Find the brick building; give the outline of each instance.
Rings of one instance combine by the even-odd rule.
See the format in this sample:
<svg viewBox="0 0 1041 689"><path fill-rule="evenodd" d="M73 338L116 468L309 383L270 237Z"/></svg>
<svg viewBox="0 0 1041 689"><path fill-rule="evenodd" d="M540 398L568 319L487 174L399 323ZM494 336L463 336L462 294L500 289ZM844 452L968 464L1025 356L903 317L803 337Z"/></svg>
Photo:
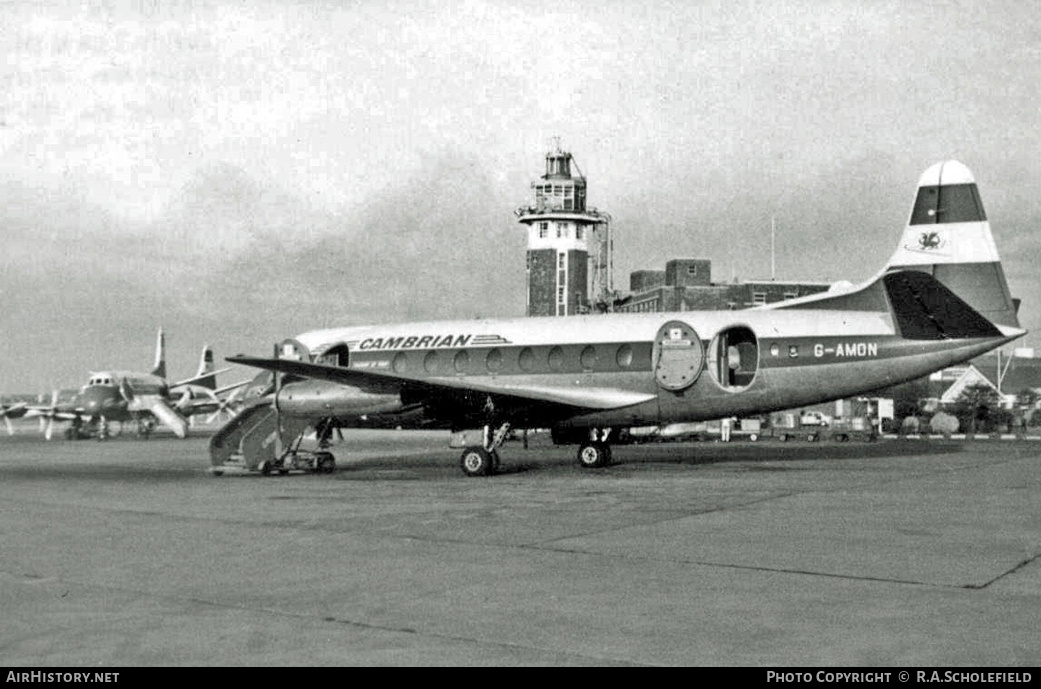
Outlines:
<svg viewBox="0 0 1041 689"><path fill-rule="evenodd" d="M630 274L630 297L625 303L615 307L616 312L654 312L699 310L740 309L776 302L826 291L829 287L829 283L790 282L770 280L727 283L713 283L711 277L711 261L707 259L674 259L667 262L664 271L644 270L635 271Z"/></svg>

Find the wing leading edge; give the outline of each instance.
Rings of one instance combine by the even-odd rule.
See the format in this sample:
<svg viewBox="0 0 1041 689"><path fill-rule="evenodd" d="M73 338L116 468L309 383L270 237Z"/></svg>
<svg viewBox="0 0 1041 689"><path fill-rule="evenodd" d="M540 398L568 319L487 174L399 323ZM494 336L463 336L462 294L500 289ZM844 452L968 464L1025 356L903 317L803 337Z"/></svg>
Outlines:
<svg viewBox="0 0 1041 689"><path fill-rule="evenodd" d="M352 386L367 392L380 393L397 392L406 386L417 386L454 391L468 391L505 396L531 401L560 404L583 409L600 410L617 409L654 400L653 394L614 388L595 387L571 388L531 384L509 383L471 377L465 379L443 378L414 378L385 370L348 368L303 362L290 359L277 359L243 356L227 357L229 362L277 372Z"/></svg>

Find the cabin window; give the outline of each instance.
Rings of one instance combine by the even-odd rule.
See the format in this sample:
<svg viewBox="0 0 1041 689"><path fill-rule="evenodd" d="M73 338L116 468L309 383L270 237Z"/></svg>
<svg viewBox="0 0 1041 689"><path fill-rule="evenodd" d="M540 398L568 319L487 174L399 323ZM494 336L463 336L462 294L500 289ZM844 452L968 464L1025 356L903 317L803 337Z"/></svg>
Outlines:
<svg viewBox="0 0 1041 689"><path fill-rule="evenodd" d="M501 351L497 348L489 351L486 357L486 367L489 372L495 373L501 370L503 359Z"/></svg>
<svg viewBox="0 0 1041 689"><path fill-rule="evenodd" d="M563 369L564 361L564 354L563 349L559 346L555 346L548 352L548 364L550 369L554 371L560 371Z"/></svg>
<svg viewBox="0 0 1041 689"><path fill-rule="evenodd" d="M618 349L616 353L616 363L621 368L628 368L632 365L633 359L633 352L632 347L628 344L623 344Z"/></svg>
<svg viewBox="0 0 1041 689"><path fill-rule="evenodd" d="M598 357L595 347L591 345L587 345L582 351L580 357L580 362L583 369L588 371L593 369L597 363Z"/></svg>
<svg viewBox="0 0 1041 689"><path fill-rule="evenodd" d="M429 351L424 358L424 370L428 373L436 373L439 367L438 352L436 351Z"/></svg>
<svg viewBox="0 0 1041 689"><path fill-rule="evenodd" d="M780 350L778 343L771 343L770 348L770 352L771 356L775 357L779 356Z"/></svg>
<svg viewBox="0 0 1041 689"><path fill-rule="evenodd" d="M408 355L404 352L400 352L393 358L392 367L395 373L405 373L409 367Z"/></svg>
<svg viewBox="0 0 1041 689"><path fill-rule="evenodd" d="M797 358L799 354L799 349L797 345L790 345L788 349L788 356L791 358Z"/></svg>
<svg viewBox="0 0 1041 689"><path fill-rule="evenodd" d="M455 354L453 362L454 368L457 373L464 373L467 371L469 364L469 353L465 350L461 350Z"/></svg>
<svg viewBox="0 0 1041 689"><path fill-rule="evenodd" d="M529 347L525 347L520 353L518 361L519 366L522 371L529 372L533 371L536 366L536 361L534 351Z"/></svg>

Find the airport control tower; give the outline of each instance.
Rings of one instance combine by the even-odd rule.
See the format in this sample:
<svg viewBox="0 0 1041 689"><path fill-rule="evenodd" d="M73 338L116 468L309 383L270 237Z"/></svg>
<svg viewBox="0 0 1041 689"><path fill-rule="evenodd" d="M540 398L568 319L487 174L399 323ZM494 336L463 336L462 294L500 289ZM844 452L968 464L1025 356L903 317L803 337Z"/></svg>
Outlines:
<svg viewBox="0 0 1041 689"><path fill-rule="evenodd" d="M571 154L558 147L546 154L545 174L531 183L534 204L516 209L515 213L528 230L527 263L527 316L561 316L610 310L612 292L610 218L607 214L586 206L586 179L580 174L572 175L572 166L579 172Z"/></svg>

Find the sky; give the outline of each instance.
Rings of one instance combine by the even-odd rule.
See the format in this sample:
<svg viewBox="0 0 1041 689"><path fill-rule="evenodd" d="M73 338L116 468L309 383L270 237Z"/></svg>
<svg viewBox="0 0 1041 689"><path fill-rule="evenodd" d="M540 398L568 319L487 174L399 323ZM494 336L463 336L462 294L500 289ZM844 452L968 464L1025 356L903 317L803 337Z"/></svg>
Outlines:
<svg viewBox="0 0 1041 689"><path fill-rule="evenodd" d="M673 257L710 258L715 281L770 278L770 218L777 228L776 277L782 280L864 280L883 266L900 237L920 173L935 162L957 158L974 172L1028 337L1024 344L1041 347L1041 14L1023 1L928 2L680 0L438 1L0 0L0 395L80 386L92 369L150 369L156 329L166 330L170 377L189 377L204 343L212 343L219 358L237 353L268 354L274 342L317 327L413 320L523 316L526 233L512 211L531 202L530 183L544 172L544 155L559 142L587 178L589 203L613 217L615 284L624 288L633 269L660 269ZM228 383L250 375L242 368L221 378Z"/></svg>

